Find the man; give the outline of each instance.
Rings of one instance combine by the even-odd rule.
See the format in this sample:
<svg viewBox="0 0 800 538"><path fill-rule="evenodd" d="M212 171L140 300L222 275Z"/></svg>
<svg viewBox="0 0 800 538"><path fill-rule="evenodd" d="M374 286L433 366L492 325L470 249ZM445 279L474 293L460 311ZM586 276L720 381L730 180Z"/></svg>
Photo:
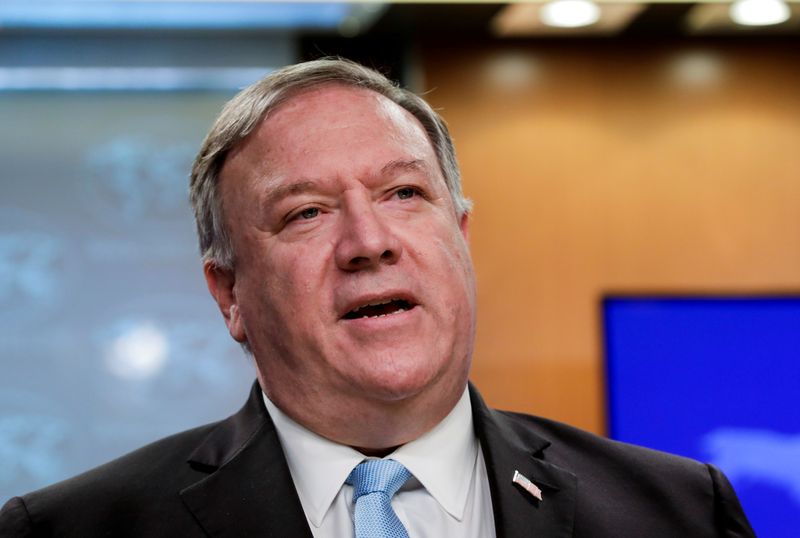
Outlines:
<svg viewBox="0 0 800 538"><path fill-rule="evenodd" d="M229 419L164 439L78 477L6 503L0 518L1 536L225 536L332 537L336 536L487 537L754 536L729 484L716 468L673 456L617 443L544 419L489 410L467 382L475 328L475 284L467 242L469 204L462 195L453 147L444 123L425 102L372 71L347 61L323 60L284 68L243 91L226 106L206 139L193 168L191 190L208 286L231 333L254 357L258 380L244 409Z"/></svg>

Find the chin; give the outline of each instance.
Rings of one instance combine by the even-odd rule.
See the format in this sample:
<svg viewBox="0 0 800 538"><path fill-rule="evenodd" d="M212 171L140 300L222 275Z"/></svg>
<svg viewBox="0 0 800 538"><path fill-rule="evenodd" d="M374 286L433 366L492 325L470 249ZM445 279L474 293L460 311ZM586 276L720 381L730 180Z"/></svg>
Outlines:
<svg viewBox="0 0 800 538"><path fill-rule="evenodd" d="M424 392L428 384L423 381L405 379L401 376L394 379L384 379L386 378L365 380L361 385L361 390L366 394L377 400L388 402L398 402L412 398Z"/></svg>
<svg viewBox="0 0 800 538"><path fill-rule="evenodd" d="M447 389L441 382L443 376L452 376L454 372L446 372L439 368L435 368L431 361L421 364L400 364L383 371L376 371L372 368L360 384L365 394L373 395L377 399L389 402L397 402L414 398L429 391L443 392L440 396L444 397Z"/></svg>

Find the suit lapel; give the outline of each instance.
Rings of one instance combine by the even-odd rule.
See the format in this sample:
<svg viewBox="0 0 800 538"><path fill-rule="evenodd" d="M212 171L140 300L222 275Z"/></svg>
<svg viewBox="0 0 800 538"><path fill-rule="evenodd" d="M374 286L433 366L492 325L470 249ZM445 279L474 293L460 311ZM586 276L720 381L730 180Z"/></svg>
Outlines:
<svg viewBox="0 0 800 538"><path fill-rule="evenodd" d="M574 519L577 479L575 475L546 461L545 452L550 442L518 424L502 413L488 408L474 387L469 385L476 433L481 444L486 465L491 493L497 538L548 537L572 537ZM542 491L542 500L538 501L529 493L511 482L516 470L536 484Z"/></svg>
<svg viewBox="0 0 800 538"><path fill-rule="evenodd" d="M190 456L188 465L209 475L179 493L184 503L207 533L215 537L254 536L285 536L308 538L312 536L273 424L263 405L260 389L256 383L247 402L239 412L221 423ZM562 537L572 536L577 480L573 474L546 461L545 452L550 443L500 412L489 409L475 389L470 385L475 430L483 451L491 493L497 538ZM511 481L516 469L542 489L543 500L539 501Z"/></svg>
<svg viewBox="0 0 800 538"><path fill-rule="evenodd" d="M208 534L215 537L238 536L286 536L311 538L311 534L274 426L264 407L260 389L256 382L246 405L239 412L221 423L190 456L189 463L193 468L210 473L205 478L181 491L183 502Z"/></svg>

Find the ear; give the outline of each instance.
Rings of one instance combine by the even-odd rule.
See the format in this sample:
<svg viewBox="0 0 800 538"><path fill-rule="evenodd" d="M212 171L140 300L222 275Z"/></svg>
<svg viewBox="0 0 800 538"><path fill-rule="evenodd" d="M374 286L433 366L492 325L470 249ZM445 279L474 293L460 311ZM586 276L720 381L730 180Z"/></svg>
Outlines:
<svg viewBox="0 0 800 538"><path fill-rule="evenodd" d="M246 335L240 309L237 300L235 282L235 270L220 268L212 262L205 262L203 269L209 291L218 305L233 339L240 343L246 342Z"/></svg>
<svg viewBox="0 0 800 538"><path fill-rule="evenodd" d="M461 216L459 222L459 227L461 231L462 235L464 239L468 244L469 240L469 216L470 218L469 212L465 212Z"/></svg>

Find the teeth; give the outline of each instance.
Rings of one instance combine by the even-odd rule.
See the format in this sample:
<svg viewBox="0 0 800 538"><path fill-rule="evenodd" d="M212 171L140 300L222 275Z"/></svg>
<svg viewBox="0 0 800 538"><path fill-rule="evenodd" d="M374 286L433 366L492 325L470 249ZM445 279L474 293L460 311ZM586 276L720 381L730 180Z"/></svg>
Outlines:
<svg viewBox="0 0 800 538"><path fill-rule="evenodd" d="M373 319L385 317L391 315L399 314L400 313L405 311L405 309L401 308L399 308L399 309L390 313L377 315L373 316L364 316L365 319ZM386 303L382 303L380 304L384 304Z"/></svg>
<svg viewBox="0 0 800 538"><path fill-rule="evenodd" d="M378 306L391 303L393 301L397 299L386 299L388 300L379 301L367 304L357 307L351 311L354 313L357 312L361 309L370 306ZM370 317L382 317L380 316L367 316Z"/></svg>

